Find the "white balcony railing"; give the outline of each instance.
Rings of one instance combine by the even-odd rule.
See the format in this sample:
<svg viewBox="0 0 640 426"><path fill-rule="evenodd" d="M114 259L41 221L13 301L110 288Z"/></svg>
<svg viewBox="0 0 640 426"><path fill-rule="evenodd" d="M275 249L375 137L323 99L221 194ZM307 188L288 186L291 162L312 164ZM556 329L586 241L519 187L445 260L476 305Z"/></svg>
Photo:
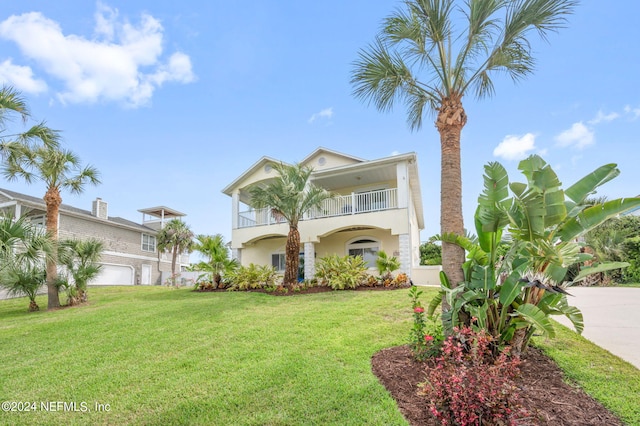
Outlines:
<svg viewBox="0 0 640 426"><path fill-rule="evenodd" d="M303 220L308 220L373 212L385 210L394 209L398 207L397 198L397 188L358 193L353 193L349 195L335 197L324 201L322 206L309 212L304 216ZM253 209L239 213L238 227L242 228L275 224L280 223L285 223L284 219L278 218L273 215L270 208Z"/></svg>

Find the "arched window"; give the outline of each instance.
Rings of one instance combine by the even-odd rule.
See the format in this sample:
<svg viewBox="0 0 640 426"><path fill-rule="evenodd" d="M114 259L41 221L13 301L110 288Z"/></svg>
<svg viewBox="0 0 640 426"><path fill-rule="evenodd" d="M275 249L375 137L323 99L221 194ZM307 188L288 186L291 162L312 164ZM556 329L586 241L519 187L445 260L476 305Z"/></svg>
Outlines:
<svg viewBox="0 0 640 426"><path fill-rule="evenodd" d="M347 244L347 251L350 256L355 256L360 255L364 260L369 268L376 268L376 262L380 248L380 242L369 238L361 238Z"/></svg>

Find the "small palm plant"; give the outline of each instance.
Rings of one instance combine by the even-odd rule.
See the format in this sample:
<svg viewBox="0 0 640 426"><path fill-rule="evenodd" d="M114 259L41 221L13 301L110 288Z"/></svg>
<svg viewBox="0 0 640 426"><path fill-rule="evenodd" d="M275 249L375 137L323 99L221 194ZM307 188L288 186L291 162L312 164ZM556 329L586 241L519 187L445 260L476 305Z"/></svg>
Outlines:
<svg viewBox="0 0 640 426"><path fill-rule="evenodd" d="M227 275L238 267L237 260L229 258L229 252L225 244L222 235L218 234L213 236L209 235L197 235L194 249L202 254L207 259L195 265L195 269L212 275L212 280L215 284L215 288L219 288L222 284L223 276Z"/></svg>
<svg viewBox="0 0 640 426"><path fill-rule="evenodd" d="M88 283L98 275L102 269L102 265L98 263L103 252L104 246L101 241L94 239L86 240L65 240L60 243L59 260L66 267L74 282L73 286L68 285L68 301L69 305L74 305L88 301L87 290Z"/></svg>
<svg viewBox="0 0 640 426"><path fill-rule="evenodd" d="M395 256L389 257L384 251L380 250L378 253L378 257L376 261L376 265L381 277L383 282L390 281L392 280L392 272L399 269L401 265L399 260Z"/></svg>
<svg viewBox="0 0 640 426"><path fill-rule="evenodd" d="M39 311L40 308L36 302L36 296L45 283L46 277L44 265L42 262L33 262L29 261L25 262L18 262L14 259L7 264L5 264L1 275L2 285L8 292L9 296L19 296L26 295L29 299L29 312Z"/></svg>
<svg viewBox="0 0 640 426"><path fill-rule="evenodd" d="M35 300L38 291L44 283L45 275L44 266L52 251L52 244L46 233L23 217L15 220L11 217L1 217L0 222L0 286L7 290L10 296L27 295L30 300L29 311L35 311L40 310Z"/></svg>

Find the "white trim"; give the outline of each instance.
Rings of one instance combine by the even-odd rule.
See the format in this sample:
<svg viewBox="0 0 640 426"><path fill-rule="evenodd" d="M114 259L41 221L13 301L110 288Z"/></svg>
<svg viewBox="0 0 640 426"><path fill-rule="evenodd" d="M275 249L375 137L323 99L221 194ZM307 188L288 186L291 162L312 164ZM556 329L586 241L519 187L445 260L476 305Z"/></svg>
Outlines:
<svg viewBox="0 0 640 426"><path fill-rule="evenodd" d="M103 253L104 255L108 255L126 258L142 260L158 261L158 257L153 257L126 253L111 251L104 251Z"/></svg>

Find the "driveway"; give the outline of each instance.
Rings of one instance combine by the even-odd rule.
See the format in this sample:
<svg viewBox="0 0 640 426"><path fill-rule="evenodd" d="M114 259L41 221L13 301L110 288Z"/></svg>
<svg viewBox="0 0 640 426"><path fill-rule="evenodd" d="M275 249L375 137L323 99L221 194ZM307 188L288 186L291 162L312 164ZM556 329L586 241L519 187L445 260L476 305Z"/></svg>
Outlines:
<svg viewBox="0 0 640 426"><path fill-rule="evenodd" d="M640 288L608 287L572 287L567 290L575 297L568 296L569 305L578 307L583 314L585 327L582 335L589 340L640 369ZM571 323L566 317L554 316L552 318L571 328Z"/></svg>

